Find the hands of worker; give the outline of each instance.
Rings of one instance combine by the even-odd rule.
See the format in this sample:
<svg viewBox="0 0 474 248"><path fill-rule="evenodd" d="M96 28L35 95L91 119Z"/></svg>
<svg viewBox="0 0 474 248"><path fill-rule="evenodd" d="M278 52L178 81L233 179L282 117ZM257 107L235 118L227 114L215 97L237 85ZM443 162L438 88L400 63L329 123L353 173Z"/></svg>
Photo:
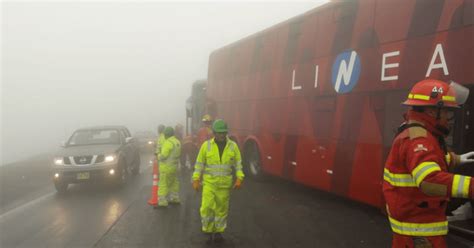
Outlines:
<svg viewBox="0 0 474 248"><path fill-rule="evenodd" d="M237 178L233 187L235 189L240 189L241 188L242 180L238 179Z"/></svg>
<svg viewBox="0 0 474 248"><path fill-rule="evenodd" d="M193 180L192 185L193 189L197 191L201 190L200 189L200 181L198 180Z"/></svg>
<svg viewBox="0 0 474 248"><path fill-rule="evenodd" d="M473 151L460 155L459 156L460 160L460 164L471 163L473 163L474 161L474 151Z"/></svg>

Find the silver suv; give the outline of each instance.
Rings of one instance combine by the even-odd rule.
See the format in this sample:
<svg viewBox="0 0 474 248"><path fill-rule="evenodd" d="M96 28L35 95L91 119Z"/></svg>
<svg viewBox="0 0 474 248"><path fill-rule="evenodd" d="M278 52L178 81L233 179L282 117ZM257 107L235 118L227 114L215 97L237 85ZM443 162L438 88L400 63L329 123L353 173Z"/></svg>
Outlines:
<svg viewBox="0 0 474 248"><path fill-rule="evenodd" d="M138 147L134 138L132 138L128 129L123 126L100 126L96 127L83 128L76 130L62 148L55 156L52 167L53 171L53 182L58 192L66 192L69 184L78 183L85 183L95 181L109 181L121 185L125 183L129 175L138 175L140 166L140 157Z"/></svg>

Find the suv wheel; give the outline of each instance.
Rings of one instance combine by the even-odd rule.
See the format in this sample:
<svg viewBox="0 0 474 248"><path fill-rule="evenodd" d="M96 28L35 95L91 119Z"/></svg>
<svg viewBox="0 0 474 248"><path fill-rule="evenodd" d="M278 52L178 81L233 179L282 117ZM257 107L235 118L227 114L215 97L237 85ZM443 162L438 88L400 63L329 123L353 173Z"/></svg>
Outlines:
<svg viewBox="0 0 474 248"><path fill-rule="evenodd" d="M54 184L55 187L58 193L63 194L67 192L67 189L69 184L64 182L59 181L55 181Z"/></svg>
<svg viewBox="0 0 474 248"><path fill-rule="evenodd" d="M140 170L140 162L141 164L140 156L138 153L133 164L133 167L131 173L132 171L132 175L138 175Z"/></svg>
<svg viewBox="0 0 474 248"><path fill-rule="evenodd" d="M128 170L124 162L124 160L121 160L121 162L119 162L117 178L115 179L117 180L116 182L118 186L124 185L126 182L128 178Z"/></svg>

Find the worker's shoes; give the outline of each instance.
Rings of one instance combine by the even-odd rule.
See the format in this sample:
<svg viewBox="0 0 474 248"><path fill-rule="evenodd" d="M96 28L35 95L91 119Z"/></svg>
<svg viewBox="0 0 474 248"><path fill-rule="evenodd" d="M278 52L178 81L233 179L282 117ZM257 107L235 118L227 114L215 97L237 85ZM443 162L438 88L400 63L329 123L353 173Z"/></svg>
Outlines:
<svg viewBox="0 0 474 248"><path fill-rule="evenodd" d="M175 200L170 200L169 203L171 204L175 204L176 205L181 204L180 200L178 199L173 199Z"/></svg>
<svg viewBox="0 0 474 248"><path fill-rule="evenodd" d="M208 233L207 235L208 239L206 240L206 244L209 245L216 244L220 244L224 242L224 239L221 233Z"/></svg>
<svg viewBox="0 0 474 248"><path fill-rule="evenodd" d="M162 199L161 201L161 198L158 202L158 206L161 207L167 207L168 205L168 201L166 199Z"/></svg>
<svg viewBox="0 0 474 248"><path fill-rule="evenodd" d="M168 202L164 202L163 201L159 202L156 206L155 204L154 209L167 208L168 206Z"/></svg>
<svg viewBox="0 0 474 248"><path fill-rule="evenodd" d="M214 234L210 233L206 235L209 237L208 238L206 242L207 245L212 245L214 241L213 235Z"/></svg>
<svg viewBox="0 0 474 248"><path fill-rule="evenodd" d="M224 239L221 233L214 233L214 242L217 243L221 243L225 240Z"/></svg>

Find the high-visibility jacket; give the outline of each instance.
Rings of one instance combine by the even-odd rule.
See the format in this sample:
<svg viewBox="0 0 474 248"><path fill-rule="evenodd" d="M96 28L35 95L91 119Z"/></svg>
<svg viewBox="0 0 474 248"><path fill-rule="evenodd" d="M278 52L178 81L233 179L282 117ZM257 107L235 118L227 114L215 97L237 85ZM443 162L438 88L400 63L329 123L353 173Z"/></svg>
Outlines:
<svg viewBox="0 0 474 248"><path fill-rule="evenodd" d="M209 184L218 188L231 188L233 180L232 177L232 170L235 169L235 175L238 179L243 180L244 176L242 169L242 164L240 151L237 144L233 141L227 138L227 142L221 157L219 153L219 149L214 138L213 138L203 143L200 149L195 166L195 170L192 176L193 180L199 180L202 174L204 185Z"/></svg>
<svg viewBox="0 0 474 248"><path fill-rule="evenodd" d="M179 181L177 176L178 162L180 156L181 150L181 146L179 140L172 136L164 141L162 146L161 151L158 156L159 164L159 168L160 178L158 192L159 201L158 204L160 206L168 206L168 200L176 203L179 202Z"/></svg>
<svg viewBox="0 0 474 248"><path fill-rule="evenodd" d="M160 154L158 156L158 160L160 165L160 169L163 165L163 167L168 166L172 167L177 168L177 167L181 152L181 145L178 139L177 139L173 136L171 136L163 142L163 143Z"/></svg>
<svg viewBox="0 0 474 248"><path fill-rule="evenodd" d="M162 147L165 140L166 140L165 137L164 133L160 133L157 139L156 144L156 149L155 154L160 154L161 150Z"/></svg>
<svg viewBox="0 0 474 248"><path fill-rule="evenodd" d="M448 173L448 167L456 165L457 155L445 152L441 147L439 142L435 136L432 126L418 121L409 120L408 124L417 123L425 127L416 126L410 127L399 133L395 139L384 168L383 191L387 206L387 212L393 233L411 236L435 236L446 235L448 231L448 223L445 215L446 207L449 197L466 198L471 197L474 184L471 177Z"/></svg>

